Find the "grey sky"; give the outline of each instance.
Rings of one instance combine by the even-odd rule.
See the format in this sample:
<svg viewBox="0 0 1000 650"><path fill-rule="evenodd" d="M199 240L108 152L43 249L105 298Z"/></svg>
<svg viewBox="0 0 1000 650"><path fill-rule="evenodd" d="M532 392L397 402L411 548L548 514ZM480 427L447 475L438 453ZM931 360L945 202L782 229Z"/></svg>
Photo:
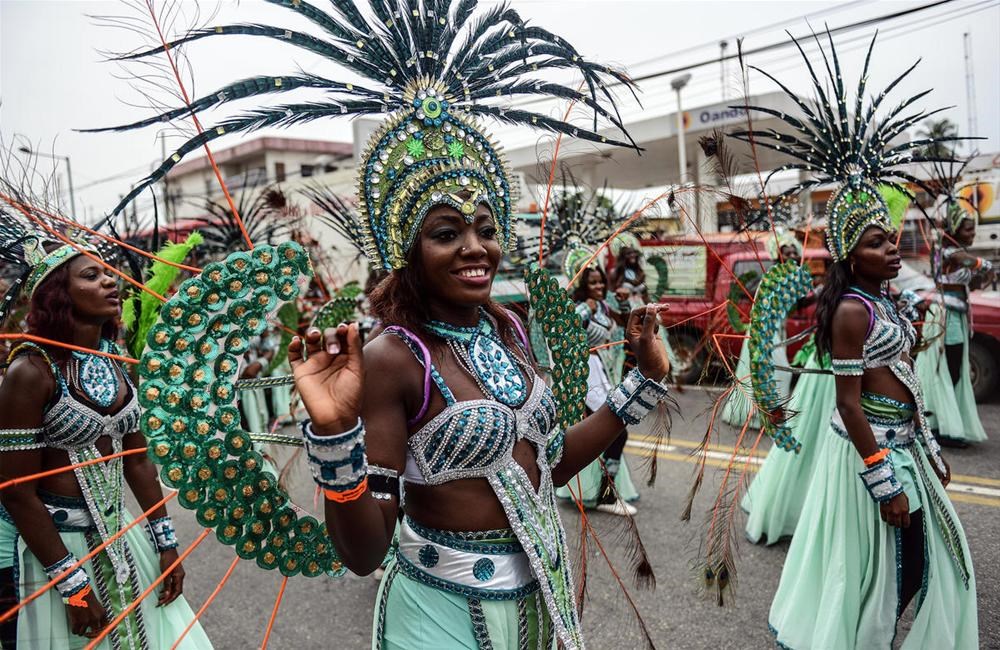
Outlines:
<svg viewBox="0 0 1000 650"><path fill-rule="evenodd" d="M71 129L113 125L150 116L151 111L129 105L142 100L115 64L105 62L99 51L129 49L138 43L134 34L97 25L90 16L130 13L118 2L21 0L0 0L0 133L7 142L17 133L43 149L72 157L78 212L89 220L106 211L161 156L156 127L125 134L79 134ZM731 38L744 32L748 49L785 39L784 28L801 35L809 29L800 16L822 12L810 20L818 28L826 21L833 27L921 5L926 2L670 2L647 0L513 0L521 16L564 37L591 59L624 65L635 76L717 57L721 38L730 39L729 53L736 50ZM956 1L882 25L873 60L870 89L886 82L920 56L925 60L898 91L897 100L917 91L934 88L921 107L957 106L945 114L967 134L967 108L962 33L972 34L978 133L990 139L977 145L982 152L1000 150L1000 5L997 0ZM223 84L250 75L294 72L297 66L313 70L319 61L290 47L244 36L197 43L187 50L195 80L194 92L206 93ZM213 24L256 21L300 27L306 23L283 9L250 0L223 3ZM676 108L666 77L642 84L642 109L629 96L621 98L625 118L671 113ZM798 90L805 91L807 80L796 52L786 49L749 58ZM720 65L716 63L695 70L684 99L686 109L721 100ZM838 36L846 77L853 83L859 73L864 49L873 27ZM291 136L351 140L350 122L332 119L284 131ZM514 146L537 140L537 134L490 126L503 145ZM726 85L729 99L740 93L735 62L729 64ZM774 85L758 75L751 77L752 92L773 91ZM329 63L319 70L328 77L343 79ZM553 104L542 109L561 114L563 107ZM235 140L219 140L213 148L226 147ZM168 141L168 151L181 141L176 135ZM94 184L104 178L121 175L116 180ZM758 29L781 22L781 27Z"/></svg>

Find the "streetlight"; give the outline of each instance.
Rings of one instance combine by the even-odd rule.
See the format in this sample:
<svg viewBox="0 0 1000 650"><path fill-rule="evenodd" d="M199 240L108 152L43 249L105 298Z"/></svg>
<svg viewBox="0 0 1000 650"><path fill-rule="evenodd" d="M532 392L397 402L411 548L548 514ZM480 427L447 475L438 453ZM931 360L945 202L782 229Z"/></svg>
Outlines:
<svg viewBox="0 0 1000 650"><path fill-rule="evenodd" d="M679 174L679 181L681 185L685 184L687 175L686 166L686 157L685 138L683 118L683 113L681 101L681 91L691 79L691 73L686 73L671 80L670 85L677 95L677 126L678 148Z"/></svg>
<svg viewBox="0 0 1000 650"><path fill-rule="evenodd" d="M72 179L70 158L66 156L55 155L33 150L26 146L22 146L18 148L21 153L65 161L67 169L67 179L69 187L69 191L71 204L72 218L77 219L75 204L74 188Z"/></svg>

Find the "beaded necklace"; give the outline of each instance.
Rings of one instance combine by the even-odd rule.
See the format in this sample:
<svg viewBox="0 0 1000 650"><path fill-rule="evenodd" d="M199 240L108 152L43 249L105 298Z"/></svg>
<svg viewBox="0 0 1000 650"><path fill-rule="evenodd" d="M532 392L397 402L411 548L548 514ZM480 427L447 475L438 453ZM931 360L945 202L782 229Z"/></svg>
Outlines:
<svg viewBox="0 0 1000 650"><path fill-rule="evenodd" d="M118 375L111 361L108 357L73 350L72 355L74 368L67 374L75 380L75 384L90 401L101 408L107 409L113 404L119 393L120 387ZM111 352L111 345L109 341L102 339L98 349L103 352Z"/></svg>
<svg viewBox="0 0 1000 650"><path fill-rule="evenodd" d="M459 363L474 380L483 394L511 407L520 407L528 397L528 386L526 378L527 363L512 353L500 338L495 325L485 312L481 310L479 323L473 327L459 326L435 320L427 324L429 330L446 341Z"/></svg>

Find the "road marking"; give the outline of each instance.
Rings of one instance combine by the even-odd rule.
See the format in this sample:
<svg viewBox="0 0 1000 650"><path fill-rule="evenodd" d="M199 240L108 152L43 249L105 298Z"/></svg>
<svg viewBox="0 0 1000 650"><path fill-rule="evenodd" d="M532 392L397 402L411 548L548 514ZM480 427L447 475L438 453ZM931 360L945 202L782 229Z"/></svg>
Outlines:
<svg viewBox="0 0 1000 650"><path fill-rule="evenodd" d="M650 458L655 452L658 458L694 464L700 462L700 456L690 453L677 453L682 448L695 450L700 444L689 441L671 440L670 444L656 445L649 436L636 436L637 440L630 438L627 444L628 453ZM995 479L960 475L956 475L952 479L962 479L958 483L954 480L946 487L951 499L956 502L1000 507L1000 489L971 484L970 478L980 482L992 483ZM728 467L733 457L732 450L719 452L720 445L710 445L705 452L706 464L718 468ZM759 452L750 457L745 454L735 455L736 465L749 461L748 471L756 472L764 459Z"/></svg>

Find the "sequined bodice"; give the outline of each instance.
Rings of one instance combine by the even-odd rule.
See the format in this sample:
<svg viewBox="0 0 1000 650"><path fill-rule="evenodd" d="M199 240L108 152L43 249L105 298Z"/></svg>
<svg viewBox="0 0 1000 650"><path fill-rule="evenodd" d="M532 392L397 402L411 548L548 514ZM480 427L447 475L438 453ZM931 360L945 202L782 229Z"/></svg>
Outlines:
<svg viewBox="0 0 1000 650"><path fill-rule="evenodd" d="M494 473L511 460L514 444L523 437L544 449L555 422L556 414L554 397L546 384L536 374L528 399L517 410L490 399L456 401L442 381L439 385L448 403L444 409L408 439L408 460L412 458L425 483L434 485L457 479L484 478Z"/></svg>
<svg viewBox="0 0 1000 650"><path fill-rule="evenodd" d="M93 445L99 437L106 435L119 442L127 433L137 430L140 411L135 388L125 371L120 374L125 378L129 397L125 404L113 414L103 414L82 401L73 394L65 377L58 367L40 347L26 346L42 352L49 364L57 384L58 394L55 402L50 405L43 414L42 433L43 441L47 447L69 451L82 449Z"/></svg>
<svg viewBox="0 0 1000 650"><path fill-rule="evenodd" d="M871 326L863 346L863 359L866 368L872 368L890 366L900 363L912 371L911 365L904 357L916 341L916 332L911 322L899 315L896 309L890 305L883 299L873 299L870 303L875 311Z"/></svg>

